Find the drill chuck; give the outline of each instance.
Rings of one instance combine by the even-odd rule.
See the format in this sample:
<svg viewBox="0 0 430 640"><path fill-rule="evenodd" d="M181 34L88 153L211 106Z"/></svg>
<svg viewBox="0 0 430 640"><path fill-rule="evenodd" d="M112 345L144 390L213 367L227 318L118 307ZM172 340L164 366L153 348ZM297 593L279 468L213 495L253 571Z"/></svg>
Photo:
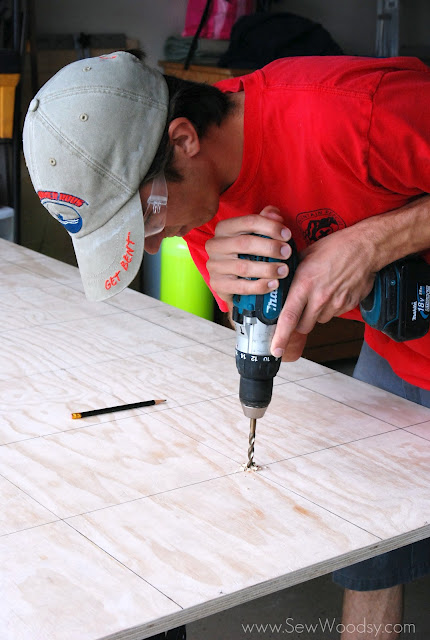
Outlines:
<svg viewBox="0 0 430 640"><path fill-rule="evenodd" d="M276 328L276 324L266 325L256 317L244 316L241 323L236 323L236 365L240 375L239 396L245 416L251 418L262 418L271 400L273 385L273 379L279 370L281 359L273 357L270 353L271 341Z"/></svg>
<svg viewBox="0 0 430 640"><path fill-rule="evenodd" d="M247 377L240 375L239 395L244 415L249 418L259 419L263 417L272 397L273 381L274 376L263 379L258 379L254 377Z"/></svg>

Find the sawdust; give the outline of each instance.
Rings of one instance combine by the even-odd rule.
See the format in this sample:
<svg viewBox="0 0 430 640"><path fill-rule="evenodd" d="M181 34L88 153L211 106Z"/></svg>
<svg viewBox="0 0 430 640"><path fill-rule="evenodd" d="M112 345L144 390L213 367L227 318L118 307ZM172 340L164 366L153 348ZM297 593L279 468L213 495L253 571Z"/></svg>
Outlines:
<svg viewBox="0 0 430 640"><path fill-rule="evenodd" d="M247 465L247 463L245 463L241 465L240 470L247 472L257 472L263 469L263 467L255 464L254 462L249 468Z"/></svg>

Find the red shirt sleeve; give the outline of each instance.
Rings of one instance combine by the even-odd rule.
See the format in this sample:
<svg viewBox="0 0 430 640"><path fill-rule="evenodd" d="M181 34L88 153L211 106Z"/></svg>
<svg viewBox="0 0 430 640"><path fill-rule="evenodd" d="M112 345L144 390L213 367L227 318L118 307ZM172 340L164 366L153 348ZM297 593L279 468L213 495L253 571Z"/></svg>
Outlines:
<svg viewBox="0 0 430 640"><path fill-rule="evenodd" d="M422 70L418 71L404 70L387 71L382 77L379 86L374 95L369 131L369 158L368 162L370 178L375 182L375 186L384 188L393 192L412 197L430 192L430 68L428 73Z"/></svg>

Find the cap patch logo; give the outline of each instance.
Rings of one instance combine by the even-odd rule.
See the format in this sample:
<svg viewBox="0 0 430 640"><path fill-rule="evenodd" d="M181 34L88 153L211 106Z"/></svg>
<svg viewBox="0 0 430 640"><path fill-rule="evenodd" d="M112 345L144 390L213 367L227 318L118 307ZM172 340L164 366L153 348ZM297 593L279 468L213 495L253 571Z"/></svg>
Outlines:
<svg viewBox="0 0 430 640"><path fill-rule="evenodd" d="M81 198L66 193L53 191L44 191L40 190L37 192L42 204L46 207L50 214L58 220L65 228L71 234L77 233L81 230L83 222L80 214L77 209L88 203Z"/></svg>

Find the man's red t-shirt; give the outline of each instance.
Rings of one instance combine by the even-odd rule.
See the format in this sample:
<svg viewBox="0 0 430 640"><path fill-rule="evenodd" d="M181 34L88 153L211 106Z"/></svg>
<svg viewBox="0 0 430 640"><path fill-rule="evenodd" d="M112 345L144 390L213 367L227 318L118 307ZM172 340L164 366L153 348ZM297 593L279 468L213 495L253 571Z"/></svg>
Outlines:
<svg viewBox="0 0 430 640"><path fill-rule="evenodd" d="M206 243L220 220L259 212L268 204L278 207L292 233L299 250L322 237L371 216L395 209L417 197L430 193L430 69L416 58L375 59L340 56L336 57L298 57L278 60L249 75L222 81L216 85L224 92L245 91L244 146L242 167L237 180L221 197L218 213L210 222L192 231L185 237L194 261L208 283ZM394 371L411 384L430 389L430 333L421 339L397 344L379 331L366 327L365 338L371 348L388 360ZM362 319L357 309L344 315L349 318ZM227 305L217 297L220 308L227 311Z"/></svg>

